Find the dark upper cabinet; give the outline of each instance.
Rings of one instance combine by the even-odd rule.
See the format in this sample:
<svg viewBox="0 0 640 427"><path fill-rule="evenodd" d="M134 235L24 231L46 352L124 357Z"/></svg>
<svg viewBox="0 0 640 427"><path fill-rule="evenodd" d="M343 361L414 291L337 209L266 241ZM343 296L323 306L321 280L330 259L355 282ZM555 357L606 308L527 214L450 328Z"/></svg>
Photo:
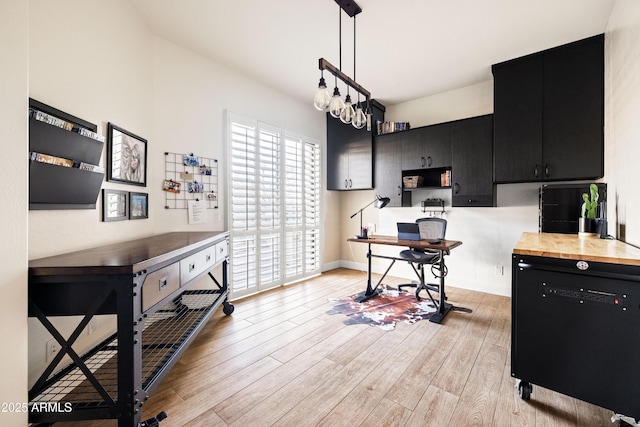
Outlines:
<svg viewBox="0 0 640 427"><path fill-rule="evenodd" d="M492 66L494 78L494 181L498 183L587 179L594 179L604 176L604 34Z"/></svg>
<svg viewBox="0 0 640 427"><path fill-rule="evenodd" d="M493 158L492 154L493 138L493 115L486 115L454 122L452 126L452 206L485 207L495 206L495 186L492 181L493 169Z"/></svg>
<svg viewBox="0 0 640 427"><path fill-rule="evenodd" d="M446 123L417 128L402 132L403 136L402 141L402 170L412 170L434 168L451 167L451 131Z"/></svg>
<svg viewBox="0 0 640 427"><path fill-rule="evenodd" d="M401 167L402 161L402 137L405 132L392 133L376 136L374 144L374 154L375 170L374 174L375 190L376 195L390 198L390 202L388 206L395 207L403 206L402 173ZM406 195L410 197L410 193Z"/></svg>
<svg viewBox="0 0 640 427"><path fill-rule="evenodd" d="M359 130L334 118L327 113L327 190L360 190L373 188L373 137L374 131ZM384 107L379 103L372 101L373 121L373 126L375 130L375 120L384 120Z"/></svg>
<svg viewBox="0 0 640 427"><path fill-rule="evenodd" d="M539 55L493 67L494 81L494 154L495 166L494 181L499 182L522 182L535 180L541 178L539 170L542 158L542 59Z"/></svg>

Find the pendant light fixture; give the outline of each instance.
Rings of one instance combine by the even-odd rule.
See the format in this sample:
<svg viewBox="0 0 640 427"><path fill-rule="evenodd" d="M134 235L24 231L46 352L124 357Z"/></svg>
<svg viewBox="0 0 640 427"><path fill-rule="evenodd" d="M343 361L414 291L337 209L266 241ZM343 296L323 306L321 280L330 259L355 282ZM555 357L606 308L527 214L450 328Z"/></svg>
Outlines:
<svg viewBox="0 0 640 427"><path fill-rule="evenodd" d="M314 97L314 105L317 110L323 111L327 109L329 105L331 98L327 89L322 70L321 77L319 82L318 89Z"/></svg>
<svg viewBox="0 0 640 427"><path fill-rule="evenodd" d="M337 68L323 58L319 58L319 68L321 72L320 82L314 98L314 104L315 108L321 111L328 109L331 116L335 118L339 118L343 123L350 124L356 128L361 129L367 126L367 131L371 131L371 110L369 105L371 94L363 87L355 81L356 67L356 29L355 16L363 10L352 0L334 0L339 6L339 68ZM344 10L350 17L354 18L354 80L342 72L342 54L341 17ZM329 100L326 84L322 74L325 69L335 76L335 86L333 91L333 95ZM340 91L338 87L338 78L347 85L347 94L344 102L342 101ZM353 106L350 93L350 88L354 89L357 93L358 99L357 106ZM366 110L363 110L360 95L364 96L367 105Z"/></svg>
<svg viewBox="0 0 640 427"><path fill-rule="evenodd" d="M357 129L362 129L366 124L366 118L361 106L360 99L360 94L358 91L358 102L356 107L354 111L354 115L351 124ZM356 78L356 16L354 16L353 19L354 34L353 38L354 42L354 49L353 47L354 54L354 58L353 62L354 66L354 81Z"/></svg>

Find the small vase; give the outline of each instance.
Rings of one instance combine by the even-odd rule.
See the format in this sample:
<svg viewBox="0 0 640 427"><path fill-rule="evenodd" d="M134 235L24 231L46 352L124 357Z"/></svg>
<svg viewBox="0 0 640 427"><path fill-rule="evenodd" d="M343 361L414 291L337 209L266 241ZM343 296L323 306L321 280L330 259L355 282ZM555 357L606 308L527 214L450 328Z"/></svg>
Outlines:
<svg viewBox="0 0 640 427"><path fill-rule="evenodd" d="M594 237L597 235L596 230L596 224L594 219L590 218L580 217L578 222L579 228L578 237Z"/></svg>

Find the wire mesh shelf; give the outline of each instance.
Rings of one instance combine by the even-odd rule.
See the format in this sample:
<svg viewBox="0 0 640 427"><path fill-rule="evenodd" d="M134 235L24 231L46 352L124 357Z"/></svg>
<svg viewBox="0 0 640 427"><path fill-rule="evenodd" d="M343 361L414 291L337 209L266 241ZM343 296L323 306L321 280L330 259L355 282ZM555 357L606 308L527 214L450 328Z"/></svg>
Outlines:
<svg viewBox="0 0 640 427"><path fill-rule="evenodd" d="M145 391L158 377L163 369L192 336L193 331L208 319L208 315L217 308L226 295L217 290L187 290L147 318L142 334L142 366L141 371L142 387ZM98 348L86 355L83 359L86 366L92 374L91 379L75 364L52 375L48 380L51 385L31 400L31 404L39 402L70 402L74 411L85 408L108 407L117 401L118 381L117 359L118 349L117 340L114 335ZM99 387L93 385L97 381Z"/></svg>

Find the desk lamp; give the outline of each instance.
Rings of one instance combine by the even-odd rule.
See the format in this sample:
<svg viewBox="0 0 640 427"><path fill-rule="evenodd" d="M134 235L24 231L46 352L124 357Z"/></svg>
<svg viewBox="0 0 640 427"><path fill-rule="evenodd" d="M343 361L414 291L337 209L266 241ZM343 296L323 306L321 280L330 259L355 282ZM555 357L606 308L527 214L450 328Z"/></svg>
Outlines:
<svg viewBox="0 0 640 427"><path fill-rule="evenodd" d="M352 218L359 214L360 214L360 228L361 234L353 237L360 239L366 239L368 238L367 234L364 230L362 224L362 211L369 206L374 203L376 203L375 208L381 209L387 205L390 201L390 198L386 197L382 197L382 198L378 195L376 195L376 198L351 216L350 218Z"/></svg>

